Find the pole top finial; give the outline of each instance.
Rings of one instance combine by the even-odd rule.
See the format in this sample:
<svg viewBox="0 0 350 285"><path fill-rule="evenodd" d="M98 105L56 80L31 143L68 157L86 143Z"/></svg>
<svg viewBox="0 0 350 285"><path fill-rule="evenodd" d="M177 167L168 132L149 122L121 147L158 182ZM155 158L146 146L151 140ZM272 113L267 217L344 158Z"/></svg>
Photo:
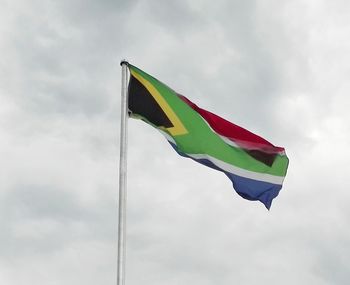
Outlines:
<svg viewBox="0 0 350 285"><path fill-rule="evenodd" d="M127 60L123 59L122 59L120 63L121 66L125 64L126 65L128 66L129 64Z"/></svg>

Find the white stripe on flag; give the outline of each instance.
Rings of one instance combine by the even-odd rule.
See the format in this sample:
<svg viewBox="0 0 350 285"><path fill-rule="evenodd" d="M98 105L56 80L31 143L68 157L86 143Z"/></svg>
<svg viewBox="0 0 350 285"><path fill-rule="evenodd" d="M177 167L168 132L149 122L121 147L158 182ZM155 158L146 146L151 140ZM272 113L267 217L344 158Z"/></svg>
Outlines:
<svg viewBox="0 0 350 285"><path fill-rule="evenodd" d="M243 177L260 181L276 184L282 185L284 178L284 177L263 173L256 172L243 169L227 163L225 162L210 156L206 154L185 154L195 159L206 159L210 161L216 166L222 169L227 172Z"/></svg>

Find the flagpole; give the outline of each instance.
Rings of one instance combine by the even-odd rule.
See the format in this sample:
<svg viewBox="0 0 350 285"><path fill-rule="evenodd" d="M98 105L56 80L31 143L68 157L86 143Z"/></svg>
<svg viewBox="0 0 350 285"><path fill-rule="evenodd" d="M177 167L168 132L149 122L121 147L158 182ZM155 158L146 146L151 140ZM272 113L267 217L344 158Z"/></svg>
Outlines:
<svg viewBox="0 0 350 285"><path fill-rule="evenodd" d="M127 183L127 107L127 69L128 61L122 60L120 64L122 68L122 75L121 98L121 121L120 144L120 152L119 175L119 194L118 227L118 246L117 269L117 285L125 285L125 267L126 245L126 205Z"/></svg>

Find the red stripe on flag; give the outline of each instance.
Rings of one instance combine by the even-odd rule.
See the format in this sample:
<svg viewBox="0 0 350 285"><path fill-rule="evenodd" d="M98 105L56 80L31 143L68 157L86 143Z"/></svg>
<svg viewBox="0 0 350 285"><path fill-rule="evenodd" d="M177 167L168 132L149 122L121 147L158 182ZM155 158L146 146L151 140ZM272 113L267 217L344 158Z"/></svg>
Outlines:
<svg viewBox="0 0 350 285"><path fill-rule="evenodd" d="M177 95L194 110L202 116L216 133L228 139L236 144L240 147L249 150L259 150L266 153L275 154L279 153L284 152L284 148L275 146L263 138L247 130L224 119L210 112L199 107L184 96L179 94Z"/></svg>

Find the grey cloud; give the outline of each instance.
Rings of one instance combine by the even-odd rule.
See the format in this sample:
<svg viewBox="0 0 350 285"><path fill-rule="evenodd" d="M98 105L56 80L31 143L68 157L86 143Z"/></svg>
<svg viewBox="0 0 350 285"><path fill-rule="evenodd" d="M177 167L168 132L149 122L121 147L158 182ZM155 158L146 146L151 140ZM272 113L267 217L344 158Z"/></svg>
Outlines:
<svg viewBox="0 0 350 285"><path fill-rule="evenodd" d="M151 283L156 284L346 284L349 270L346 260L349 251L347 162L348 124L347 47L346 35L348 31L345 2L306 4L301 1L280 3L248 1L174 1L170 3L149 1L64 1L53 3L32 0L7 2L1 13L0 45L3 55L0 60L1 132L0 148L1 160L0 220L2 231L0 238L0 283L17 285L26 282L41 284L57 283L72 284L115 283L116 267L116 239L120 72L119 60L124 57L205 108L266 137L272 142L286 147L291 163L284 187L269 213L258 203L242 200L234 191L224 175L178 156L158 132L140 121L129 120L127 268L127 284Z"/></svg>
<svg viewBox="0 0 350 285"><path fill-rule="evenodd" d="M82 26L79 16L75 16L70 25L66 25L64 12L56 14L55 6L50 9L43 9L41 17L36 17L34 12L30 11L15 20L16 29L12 36L11 48L16 51L13 63L18 68L17 80L20 84L13 88L12 93L22 97L17 100L21 104L26 104L24 108L32 108L34 112L59 113L73 114L82 113L88 114L100 113L106 110L111 103L105 87L109 85L107 73L115 72L116 63L114 53L118 51L122 36L119 30L122 25L117 18L112 20L107 18L97 19L92 19L95 23L91 23L91 28Z"/></svg>

